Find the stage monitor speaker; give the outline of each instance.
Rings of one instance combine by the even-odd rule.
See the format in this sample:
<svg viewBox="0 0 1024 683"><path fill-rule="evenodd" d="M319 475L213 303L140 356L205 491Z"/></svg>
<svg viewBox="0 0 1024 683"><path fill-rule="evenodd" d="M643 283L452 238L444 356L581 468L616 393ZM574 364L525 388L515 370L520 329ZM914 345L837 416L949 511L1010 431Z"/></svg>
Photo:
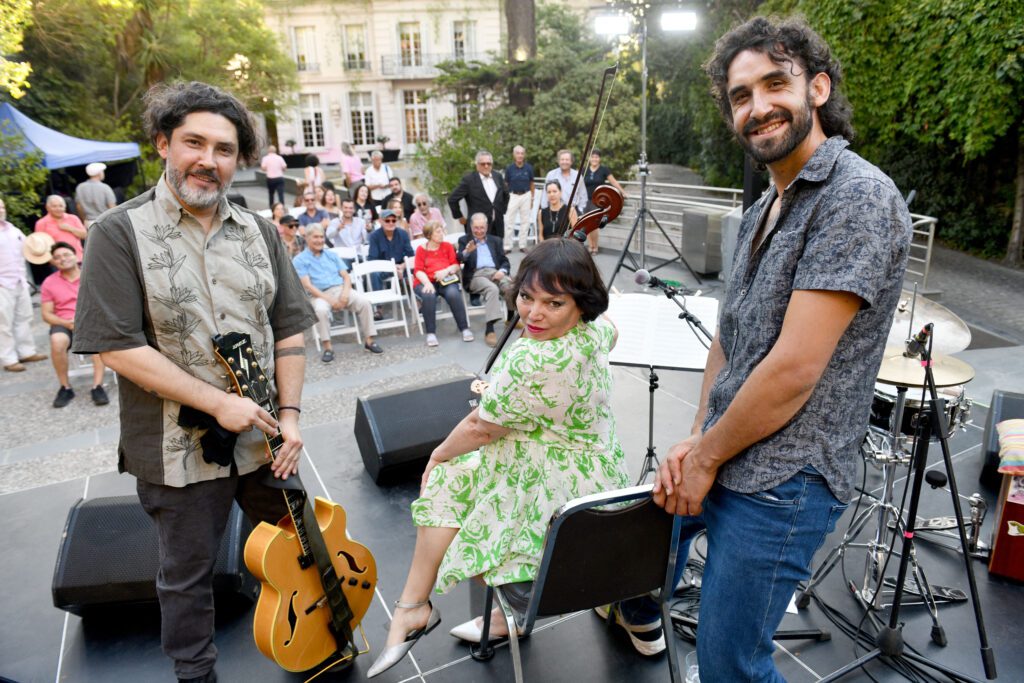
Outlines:
<svg viewBox="0 0 1024 683"><path fill-rule="evenodd" d="M478 396L471 391L472 376L418 388L398 390L358 399L354 428L355 437L366 469L376 483L398 479L404 475L422 471L422 465L434 448L442 442L452 430L478 403Z"/></svg>
<svg viewBox="0 0 1024 683"><path fill-rule="evenodd" d="M157 600L155 581L158 569L158 543L155 523L144 510L136 495L79 500L69 511L54 572L52 591L54 606L83 616L96 607L151 603ZM214 591L219 594L234 594L253 602L258 592L259 584L246 568L243 559L244 545L253 526L234 502L219 550L214 572Z"/></svg>

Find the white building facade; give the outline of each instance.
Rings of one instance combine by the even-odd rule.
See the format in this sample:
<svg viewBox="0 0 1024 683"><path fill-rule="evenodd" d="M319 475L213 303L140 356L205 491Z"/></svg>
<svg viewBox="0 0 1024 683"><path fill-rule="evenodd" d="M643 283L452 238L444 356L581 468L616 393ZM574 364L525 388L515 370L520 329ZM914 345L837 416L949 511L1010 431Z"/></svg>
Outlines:
<svg viewBox="0 0 1024 683"><path fill-rule="evenodd" d="M341 142L348 142L363 155L382 146L378 139L389 138L383 148L411 153L419 142L433 142L444 119L461 120L476 103L469 101L457 103L455 97L438 98L428 97L438 73L435 64L456 59L490 61L489 53L505 54L504 20L500 0L337 0L305 4L275 3L268 6L266 24L280 35L296 64L300 86L294 110L277 112L276 128L282 151L318 153L324 161L336 161ZM295 141L294 148L288 148L287 141Z"/></svg>

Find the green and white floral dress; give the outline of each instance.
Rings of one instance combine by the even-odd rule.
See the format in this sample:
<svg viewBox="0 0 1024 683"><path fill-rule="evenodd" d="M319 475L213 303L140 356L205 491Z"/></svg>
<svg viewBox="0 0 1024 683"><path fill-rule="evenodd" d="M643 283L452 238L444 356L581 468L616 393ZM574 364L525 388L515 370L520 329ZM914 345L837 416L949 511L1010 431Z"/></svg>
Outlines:
<svg viewBox="0 0 1024 683"><path fill-rule="evenodd" d="M490 385L481 398L479 417L512 430L509 434L479 449L433 468L423 495L412 503L412 512L415 525L459 529L440 566L434 590L443 594L461 580L480 574L490 586L535 579L547 525L554 511L571 499L628 485L624 456L617 437L610 405L611 380L608 361L615 328L602 318L590 323L581 322L562 337L545 342L522 338L511 345L494 366Z"/></svg>

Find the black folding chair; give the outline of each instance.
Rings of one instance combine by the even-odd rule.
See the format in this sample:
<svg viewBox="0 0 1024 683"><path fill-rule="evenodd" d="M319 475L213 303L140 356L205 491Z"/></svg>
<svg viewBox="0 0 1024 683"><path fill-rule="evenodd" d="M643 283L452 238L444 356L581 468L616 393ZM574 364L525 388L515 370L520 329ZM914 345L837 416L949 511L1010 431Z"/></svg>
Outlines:
<svg viewBox="0 0 1024 683"><path fill-rule="evenodd" d="M481 643L473 648L472 656L480 662L493 657L493 647L489 639L490 614L495 595L508 623L510 649L517 683L524 681L517 632L527 637L532 631L537 618L560 615L590 609L658 590L671 680L675 683L681 682L667 598L672 596L676 554L678 547L681 517L667 514L652 501L650 484L596 494L570 501L555 513L549 523L538 573L534 582L508 584L487 589Z"/></svg>

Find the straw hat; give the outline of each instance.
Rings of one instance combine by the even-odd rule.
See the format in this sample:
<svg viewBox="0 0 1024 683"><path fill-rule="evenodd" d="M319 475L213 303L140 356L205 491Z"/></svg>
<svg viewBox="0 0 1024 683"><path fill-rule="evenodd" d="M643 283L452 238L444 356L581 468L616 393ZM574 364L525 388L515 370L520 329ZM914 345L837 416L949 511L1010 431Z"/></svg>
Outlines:
<svg viewBox="0 0 1024 683"><path fill-rule="evenodd" d="M26 237L23 243L23 255L26 260L33 264L39 265L51 262L51 249L55 243L53 237L47 233L41 232L33 232Z"/></svg>

